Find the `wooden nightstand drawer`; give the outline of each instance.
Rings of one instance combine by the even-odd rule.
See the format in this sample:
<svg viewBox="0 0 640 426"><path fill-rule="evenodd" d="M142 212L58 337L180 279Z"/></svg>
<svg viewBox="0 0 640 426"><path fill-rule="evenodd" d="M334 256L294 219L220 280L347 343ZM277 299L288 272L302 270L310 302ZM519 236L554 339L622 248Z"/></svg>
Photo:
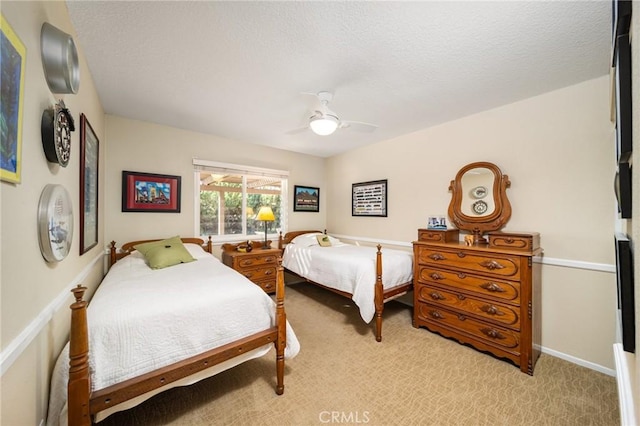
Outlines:
<svg viewBox="0 0 640 426"><path fill-rule="evenodd" d="M254 282L266 279L273 278L275 281L276 271L275 266L270 268L245 269L240 270L238 271L248 278Z"/></svg>
<svg viewBox="0 0 640 426"><path fill-rule="evenodd" d="M272 293L276 291L276 281L274 280L270 280L266 281L259 281L255 283L262 288L266 293Z"/></svg>
<svg viewBox="0 0 640 426"><path fill-rule="evenodd" d="M277 256L273 254L269 255L263 255L257 255L245 256L238 259L238 266L242 268L255 267L272 264L275 265L277 261Z"/></svg>

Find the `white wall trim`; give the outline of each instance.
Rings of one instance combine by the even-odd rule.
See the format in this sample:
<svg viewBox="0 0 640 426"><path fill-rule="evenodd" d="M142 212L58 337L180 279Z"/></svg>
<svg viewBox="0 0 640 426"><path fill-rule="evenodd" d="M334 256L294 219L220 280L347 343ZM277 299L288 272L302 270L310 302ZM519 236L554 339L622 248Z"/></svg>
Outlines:
<svg viewBox="0 0 640 426"><path fill-rule="evenodd" d="M616 369L616 373L621 421L620 425L638 425L636 418L631 378L631 367L627 361L628 355L624 350L622 344L616 342L613 346Z"/></svg>
<svg viewBox="0 0 640 426"><path fill-rule="evenodd" d="M571 268L604 272L615 273L616 269L615 265L582 261L578 260L555 258L544 257L534 257L534 262L546 265L558 266ZM409 242L389 240L385 240L365 237L358 237L340 234L329 233L329 234L338 238L350 240L357 242L360 241L364 242L384 244L402 247L411 248L412 244Z"/></svg>
<svg viewBox="0 0 640 426"><path fill-rule="evenodd" d="M88 275L98 262L104 260L104 255L102 252L94 258L59 295L42 310L31 322L0 354L0 376L2 376L20 356L33 340L44 328L51 320L53 316L63 305L68 299L71 289L81 283Z"/></svg>
<svg viewBox="0 0 640 426"><path fill-rule="evenodd" d="M544 347L541 347L541 352L567 361L602 373L611 376L616 376L616 371L598 364L578 358L573 356Z"/></svg>

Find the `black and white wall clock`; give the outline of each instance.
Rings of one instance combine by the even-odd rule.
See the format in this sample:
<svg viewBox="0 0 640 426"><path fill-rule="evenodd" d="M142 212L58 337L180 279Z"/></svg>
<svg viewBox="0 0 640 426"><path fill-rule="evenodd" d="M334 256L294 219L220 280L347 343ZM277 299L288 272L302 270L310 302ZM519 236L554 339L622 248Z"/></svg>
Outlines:
<svg viewBox="0 0 640 426"><path fill-rule="evenodd" d="M73 236L73 215L71 199L68 192L62 185L52 184L48 184L44 188L40 198L38 210L38 224L39 242L42 255L47 262L58 262L64 259L69 253Z"/></svg>
<svg viewBox="0 0 640 426"><path fill-rule="evenodd" d="M41 128L41 134L43 147L46 157L49 162L58 163L63 167L67 166L70 158L71 148L71 132L75 131L75 126L73 118L70 112L65 106L64 101L60 100L56 105L45 110L42 115Z"/></svg>

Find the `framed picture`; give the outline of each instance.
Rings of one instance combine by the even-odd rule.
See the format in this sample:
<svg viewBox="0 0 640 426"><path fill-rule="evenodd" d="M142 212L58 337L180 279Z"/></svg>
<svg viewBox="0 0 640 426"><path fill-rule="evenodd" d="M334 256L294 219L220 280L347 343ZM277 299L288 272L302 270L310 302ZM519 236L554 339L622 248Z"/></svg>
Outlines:
<svg viewBox="0 0 640 426"><path fill-rule="evenodd" d="M319 188L314 187L302 186L294 185L294 212L319 212Z"/></svg>
<svg viewBox="0 0 640 426"><path fill-rule="evenodd" d="M632 153L632 88L631 65L631 48L629 34L625 34L618 37L615 53L615 97L616 101L615 105L616 117L616 152L618 163L628 163Z"/></svg>
<svg viewBox="0 0 640 426"><path fill-rule="evenodd" d="M176 176L126 171L122 171L122 212L155 212L176 213L180 213L181 180L181 176Z"/></svg>
<svg viewBox="0 0 640 426"><path fill-rule="evenodd" d="M446 230L447 228L446 218L443 216L431 216L428 218L427 229L438 230Z"/></svg>
<svg viewBox="0 0 640 426"><path fill-rule="evenodd" d="M614 188L618 206L618 211L621 219L630 219L632 216L632 170L629 164L625 162L618 164L618 170L615 177Z"/></svg>
<svg viewBox="0 0 640 426"><path fill-rule="evenodd" d="M360 216L387 217L387 180L379 180L352 184L352 216Z"/></svg>
<svg viewBox="0 0 640 426"><path fill-rule="evenodd" d="M618 232L615 236L616 269L618 304L618 319L622 334L622 340L624 351L635 353L635 332L634 289L633 260L633 256L630 239L624 234Z"/></svg>
<svg viewBox="0 0 640 426"><path fill-rule="evenodd" d="M99 156L99 141L94 131L85 115L81 113L80 120L80 204L82 210L80 217L80 256L98 244L98 178Z"/></svg>
<svg viewBox="0 0 640 426"><path fill-rule="evenodd" d="M0 111L3 127L0 138L0 179L10 182L19 183L21 179L21 169L22 129L26 59L26 48L2 14L1 19L0 52L0 65L2 78Z"/></svg>

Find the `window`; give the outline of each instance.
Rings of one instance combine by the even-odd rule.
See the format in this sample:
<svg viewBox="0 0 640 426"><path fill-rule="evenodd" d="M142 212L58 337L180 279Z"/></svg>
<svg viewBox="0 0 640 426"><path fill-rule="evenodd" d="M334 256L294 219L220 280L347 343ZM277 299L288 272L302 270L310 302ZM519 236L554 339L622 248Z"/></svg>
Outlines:
<svg viewBox="0 0 640 426"><path fill-rule="evenodd" d="M288 172L200 160L194 159L195 179L198 188L196 201L197 231L202 237L210 236L217 241L252 239L257 240L264 239L265 225L269 236L273 241L278 236L278 232L285 227L287 210L286 201L287 182ZM257 212L264 206L271 207L276 221L266 222L256 220Z"/></svg>

